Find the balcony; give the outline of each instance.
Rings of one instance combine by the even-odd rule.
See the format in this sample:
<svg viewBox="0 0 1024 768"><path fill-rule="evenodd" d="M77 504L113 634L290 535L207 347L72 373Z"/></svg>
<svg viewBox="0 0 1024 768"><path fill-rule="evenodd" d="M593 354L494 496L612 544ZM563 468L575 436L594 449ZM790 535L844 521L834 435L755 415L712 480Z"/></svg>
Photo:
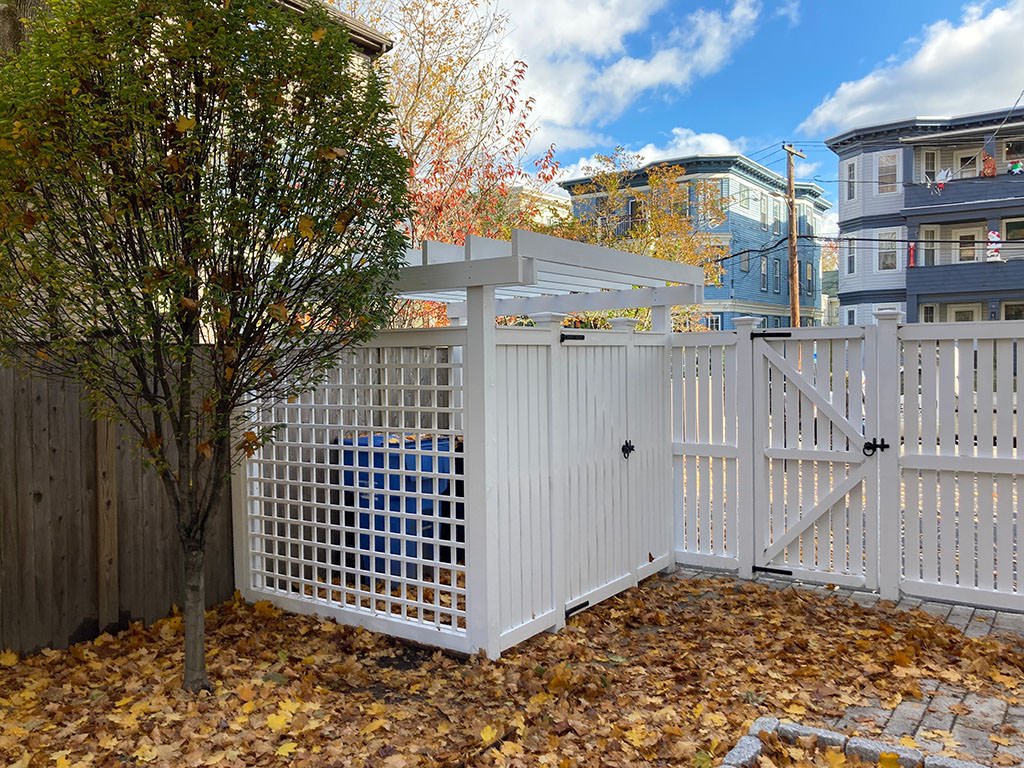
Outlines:
<svg viewBox="0 0 1024 768"><path fill-rule="evenodd" d="M1024 175L1015 175L1004 174L991 177L973 177L952 180L946 183L942 190L922 184L906 184L904 190L904 208L902 212L903 216L912 216L928 212L927 208L942 206L979 204L979 207L988 207L991 202L1017 198L1019 203L1024 203Z"/></svg>
<svg viewBox="0 0 1024 768"><path fill-rule="evenodd" d="M1012 258L1002 262L983 261L910 268L906 270L906 286L908 301L912 295L917 295L917 303L995 300L1015 299L1024 294L1024 258Z"/></svg>

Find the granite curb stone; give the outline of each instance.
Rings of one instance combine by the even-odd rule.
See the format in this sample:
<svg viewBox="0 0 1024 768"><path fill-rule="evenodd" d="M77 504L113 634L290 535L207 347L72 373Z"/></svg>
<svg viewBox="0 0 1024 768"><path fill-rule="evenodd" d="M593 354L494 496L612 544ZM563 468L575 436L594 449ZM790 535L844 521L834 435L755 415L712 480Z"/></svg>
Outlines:
<svg viewBox="0 0 1024 768"><path fill-rule="evenodd" d="M762 750L762 742L757 736L744 736L739 739L734 747L727 753L723 759L723 764L737 768L749 768L755 764Z"/></svg>
<svg viewBox="0 0 1024 768"><path fill-rule="evenodd" d="M924 768L986 768L986 766L978 763L961 760L944 756L926 756L924 760Z"/></svg>
<svg viewBox="0 0 1024 768"><path fill-rule="evenodd" d="M849 738L844 734L834 731L821 728L800 725L793 723L781 723L778 727L778 734L784 740L790 743L794 743L801 737L816 736L818 744L827 747L837 747L841 749L845 748Z"/></svg>
<svg viewBox="0 0 1024 768"><path fill-rule="evenodd" d="M874 763L878 763L881 752L896 754L899 764L905 768L923 768L924 756L922 752L916 749L892 745L879 741L858 737L853 737L848 740L846 747L846 753Z"/></svg>

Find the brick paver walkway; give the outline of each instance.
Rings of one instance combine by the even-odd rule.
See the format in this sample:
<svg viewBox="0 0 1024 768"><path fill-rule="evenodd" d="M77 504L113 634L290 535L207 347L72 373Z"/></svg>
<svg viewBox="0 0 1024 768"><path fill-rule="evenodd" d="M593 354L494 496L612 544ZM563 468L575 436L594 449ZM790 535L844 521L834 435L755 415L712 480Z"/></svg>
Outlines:
<svg viewBox="0 0 1024 768"><path fill-rule="evenodd" d="M1024 766L1024 696L1020 706L1011 706L1001 699L980 695L937 679L921 680L924 699L903 701L894 709L884 709L877 700L866 706L850 707L841 718L830 720L830 727L848 734L876 737L897 742L901 736L911 736L925 753L939 753L944 749L969 755L977 762L1002 766ZM978 637L994 633L1006 633L1014 641L1024 643L1024 614L971 608L967 606L902 598L896 607L907 610L919 608L943 619L969 636ZM784 580L761 574L756 577L756 581L780 590L791 589L827 593L866 607L874 606L880 599L878 594L841 588L834 589ZM724 575L718 572L680 568L676 575L682 578L702 578ZM1009 744L1001 744L991 740L990 735Z"/></svg>

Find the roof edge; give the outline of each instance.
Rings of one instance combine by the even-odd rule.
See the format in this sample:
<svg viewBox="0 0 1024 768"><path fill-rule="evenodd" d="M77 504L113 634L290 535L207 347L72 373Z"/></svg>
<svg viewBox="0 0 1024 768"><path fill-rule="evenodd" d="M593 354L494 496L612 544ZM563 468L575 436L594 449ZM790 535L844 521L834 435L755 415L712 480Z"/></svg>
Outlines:
<svg viewBox="0 0 1024 768"><path fill-rule="evenodd" d="M347 30L354 45L362 52L371 58L376 58L394 48L394 41L375 30L368 25L328 4L322 5L328 15ZM280 5L304 14L314 3L309 0L276 0Z"/></svg>

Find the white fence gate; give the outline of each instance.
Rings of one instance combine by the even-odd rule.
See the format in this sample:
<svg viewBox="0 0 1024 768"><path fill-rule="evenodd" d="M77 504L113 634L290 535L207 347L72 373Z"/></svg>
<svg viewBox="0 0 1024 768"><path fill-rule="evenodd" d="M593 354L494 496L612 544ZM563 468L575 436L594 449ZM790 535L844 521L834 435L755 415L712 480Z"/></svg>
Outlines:
<svg viewBox="0 0 1024 768"><path fill-rule="evenodd" d="M897 313L879 313L876 326L757 331L753 320L737 323L738 331L673 335L673 426L676 482L676 559L683 564L737 569L743 575L764 571L808 580L879 589L888 598L902 593L1024 611L1019 544L1024 422L1020 407L1020 360L1024 322L897 326Z"/></svg>

